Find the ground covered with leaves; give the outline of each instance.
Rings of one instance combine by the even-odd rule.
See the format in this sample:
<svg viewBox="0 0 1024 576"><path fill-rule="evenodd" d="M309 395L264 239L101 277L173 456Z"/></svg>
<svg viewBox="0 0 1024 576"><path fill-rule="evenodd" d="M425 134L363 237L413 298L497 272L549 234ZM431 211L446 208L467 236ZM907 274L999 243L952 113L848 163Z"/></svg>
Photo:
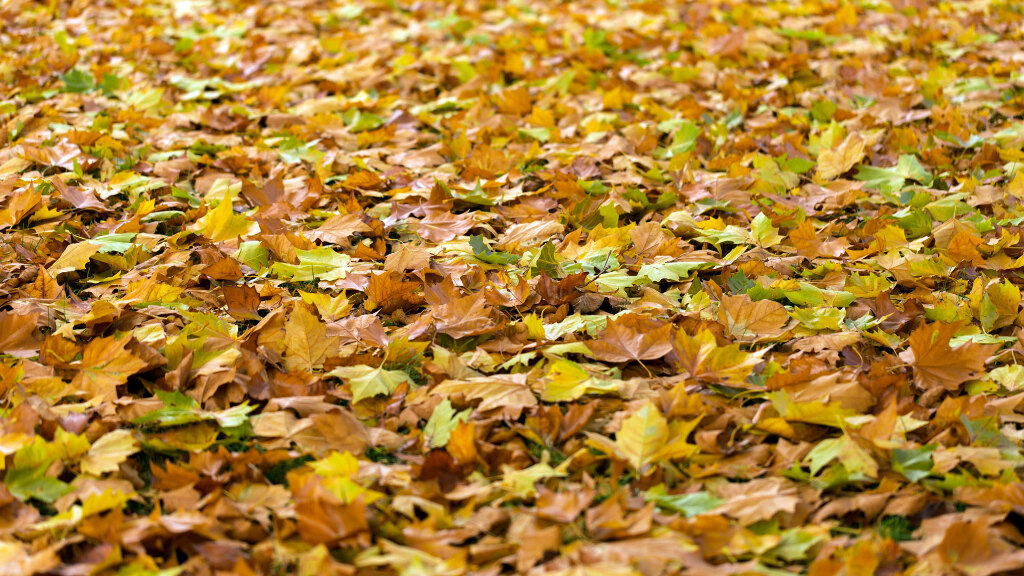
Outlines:
<svg viewBox="0 0 1024 576"><path fill-rule="evenodd" d="M120 575L175 574L698 574L925 575L1018 573L1024 562L1023 414L1024 386L1024 152L1023 14L1014 1L599 2L151 1L45 2L5 0L0 15L0 574Z"/></svg>

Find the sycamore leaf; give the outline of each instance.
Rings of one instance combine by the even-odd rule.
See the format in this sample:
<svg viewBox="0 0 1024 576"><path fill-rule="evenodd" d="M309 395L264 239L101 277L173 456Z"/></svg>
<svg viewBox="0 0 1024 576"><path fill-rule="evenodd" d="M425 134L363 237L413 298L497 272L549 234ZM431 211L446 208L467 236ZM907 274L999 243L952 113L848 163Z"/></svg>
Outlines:
<svg viewBox="0 0 1024 576"><path fill-rule="evenodd" d="M621 362L649 360L661 358L672 349L670 337L672 325L647 317L629 314L610 321L601 339L586 342L596 359L612 362Z"/></svg>
<svg viewBox="0 0 1024 576"><path fill-rule="evenodd" d="M777 335L788 322L789 316L784 306L772 300L761 300L754 302L747 296L742 294L737 296L722 295L719 308L719 319L733 336L741 337L749 335L760 336L766 336Z"/></svg>
<svg viewBox="0 0 1024 576"><path fill-rule="evenodd" d="M306 233L310 239L333 244L347 244L348 237L358 233L368 232L373 229L363 221L357 213L349 213L347 214L333 215L314 230Z"/></svg>
<svg viewBox="0 0 1024 576"><path fill-rule="evenodd" d="M125 348L131 339L111 337L94 339L84 349L79 371L72 383L72 385L94 397L104 400L113 400L117 398L116 387L125 383L129 377L149 365L146 361L134 355Z"/></svg>
<svg viewBox="0 0 1024 576"><path fill-rule="evenodd" d="M644 493L644 500L654 502L661 508L681 513L688 518L710 512L725 501L720 498L716 497L705 491L671 495L666 493L664 484L660 484Z"/></svg>
<svg viewBox="0 0 1024 576"><path fill-rule="evenodd" d="M196 229L209 239L217 242L231 240L254 233L259 229L256 223L241 215L236 215L233 210L233 193L227 192L216 207L211 210L204 216L196 221Z"/></svg>
<svg viewBox="0 0 1024 576"><path fill-rule="evenodd" d="M25 314L19 314L12 311L1 311L0 316L0 350L7 354L18 355L38 349L38 344L33 336L36 329L39 316L38 311Z"/></svg>
<svg viewBox="0 0 1024 576"><path fill-rule="evenodd" d="M750 353L742 351L738 344L719 347L714 336L710 331L704 330L693 336L680 329L676 334L673 345L675 355L681 368L695 379L740 387L747 386L746 380L752 371L760 362L767 349L763 349Z"/></svg>
<svg viewBox="0 0 1024 576"><path fill-rule="evenodd" d="M845 173L856 165L865 155L865 141L860 135L851 134L834 149L827 149L820 152L817 163L817 174L820 180L831 180Z"/></svg>
<svg viewBox="0 0 1024 576"><path fill-rule="evenodd" d="M325 281L329 282L344 279L351 269L350 265L351 257L346 254L340 254L329 248L325 247L308 250L295 250L299 262L297 265L283 262L276 262L271 267L271 272L279 278L285 278L295 282Z"/></svg>
<svg viewBox="0 0 1024 576"><path fill-rule="evenodd" d="M449 399L445 398L441 403L437 405L423 429L423 436L429 445L436 448L445 447L448 443L451 434L460 422L467 422L470 414L469 409L458 412L453 408Z"/></svg>
<svg viewBox="0 0 1024 576"><path fill-rule="evenodd" d="M482 377L459 380L445 380L430 391L432 395L450 396L456 394L462 394L466 399L481 400L477 408L481 412L497 408L516 410L536 405L538 401L530 388L526 383L525 375L498 375L490 377Z"/></svg>
<svg viewBox="0 0 1024 576"><path fill-rule="evenodd" d="M138 451L138 444L130 431L122 429L118 429L110 432L101 437L93 443L88 452L81 461L82 472L98 476L118 469L118 465L123 462L131 455Z"/></svg>
<svg viewBox="0 0 1024 576"><path fill-rule="evenodd" d="M420 237L431 242L440 243L452 240L458 236L464 234L476 224L471 214L455 214L448 212L433 212L417 223L416 230Z"/></svg>
<svg viewBox="0 0 1024 576"><path fill-rule="evenodd" d="M654 455L664 445L668 438L668 426L665 419L657 408L653 404L648 402L624 421L620 430L616 433L615 444L619 451L634 468L641 471L650 463Z"/></svg>
<svg viewBox="0 0 1024 576"><path fill-rule="evenodd" d="M433 313L437 330L454 338L459 338L490 333L498 328L498 324L491 318L492 310L481 296L472 295L456 299L449 303L436 307Z"/></svg>
<svg viewBox="0 0 1024 576"><path fill-rule="evenodd" d="M786 238L778 234L779 229L773 226L771 220L762 211L751 221L750 226L751 230L750 235L752 242L762 248L769 248L782 242Z"/></svg>
<svg viewBox="0 0 1024 576"><path fill-rule="evenodd" d="M63 252L60 257L49 266L47 270L50 275L54 277L64 273L83 269L90 258L100 250L100 244L87 241L69 245Z"/></svg>
<svg viewBox="0 0 1024 576"><path fill-rule="evenodd" d="M808 221L804 221L790 233L789 237L799 254L810 259L818 258L823 256L833 258L837 257L844 253L850 242L843 238L837 238L826 240L819 239L812 224Z"/></svg>
<svg viewBox="0 0 1024 576"><path fill-rule="evenodd" d="M352 400L353 404L374 396L393 393L401 383L406 383L412 386L413 382L407 373L401 370L386 370L380 367L375 368L365 365L339 367L325 374L346 380L352 393Z"/></svg>
<svg viewBox="0 0 1024 576"><path fill-rule="evenodd" d="M900 354L900 358L914 367L914 382L920 388L925 389L938 386L947 390L956 390L964 382L984 375L984 365L987 359L993 352L995 347L971 342L952 348L949 340L955 335L958 328L958 324L934 323L921 326L910 335L909 349Z"/></svg>
<svg viewBox="0 0 1024 576"><path fill-rule="evenodd" d="M617 394L619 390L619 383L593 376L578 364L568 359L559 359L550 366L547 376L548 380L541 395L541 399L547 402L565 402L575 400L587 394Z"/></svg>
<svg viewBox="0 0 1024 576"><path fill-rule="evenodd" d="M326 325L303 306L296 306L285 325L285 337L284 341L286 352L284 365L290 370L300 370L311 371L321 368L327 357L328 352L336 346L337 337L327 338Z"/></svg>

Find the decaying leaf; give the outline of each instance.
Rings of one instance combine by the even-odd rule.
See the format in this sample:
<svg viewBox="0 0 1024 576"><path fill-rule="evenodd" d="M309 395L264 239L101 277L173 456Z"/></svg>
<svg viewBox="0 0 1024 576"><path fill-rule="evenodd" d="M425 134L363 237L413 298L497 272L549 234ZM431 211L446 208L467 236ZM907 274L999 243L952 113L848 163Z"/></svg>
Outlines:
<svg viewBox="0 0 1024 576"><path fill-rule="evenodd" d="M0 574L389 576L755 574L960 576L1019 573L1024 562L1024 297L1024 22L1019 1L572 2L168 1L106 3L3 0L0 11Z"/></svg>

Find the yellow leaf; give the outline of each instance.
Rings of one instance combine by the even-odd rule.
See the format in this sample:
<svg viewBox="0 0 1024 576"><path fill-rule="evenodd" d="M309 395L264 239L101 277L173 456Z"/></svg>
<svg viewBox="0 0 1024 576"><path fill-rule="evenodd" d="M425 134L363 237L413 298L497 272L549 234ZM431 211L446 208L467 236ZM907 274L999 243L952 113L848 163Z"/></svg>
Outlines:
<svg viewBox="0 0 1024 576"><path fill-rule="evenodd" d="M196 229L209 239L215 241L223 241L233 239L253 233L258 228L256 224L243 216L235 214L232 208L233 195L229 191L217 206L196 222Z"/></svg>
<svg viewBox="0 0 1024 576"><path fill-rule="evenodd" d="M49 274L55 277L63 273L83 269L90 258L99 251L101 245L87 241L70 245L64 250L60 257L47 268Z"/></svg>
<svg viewBox="0 0 1024 576"><path fill-rule="evenodd" d="M40 193L31 188L26 189L11 196L7 203L7 207L0 211L0 230L13 226L22 220L34 211L40 203L41 199Z"/></svg>
<svg viewBox="0 0 1024 576"><path fill-rule="evenodd" d="M375 368L365 365L347 366L337 368L330 372L329 375L344 379L349 385L353 396L352 403L357 403L364 399L382 394L390 394L403 382L413 383L407 372L399 370L386 370L382 368Z"/></svg>
<svg viewBox="0 0 1024 576"><path fill-rule="evenodd" d="M565 359L559 359L552 364L547 375L548 381L541 395L541 399L547 402L560 402L576 400L586 394L618 394L618 382L601 379L593 376L575 362Z"/></svg>
<svg viewBox="0 0 1024 576"><path fill-rule="evenodd" d="M167 304L175 301L182 292L184 292L184 288L177 287L158 282L150 276L143 280L131 283L127 288L123 301L135 303L154 303Z"/></svg>
<svg viewBox="0 0 1024 576"><path fill-rule="evenodd" d="M865 155L865 141L858 134L851 134L833 150L822 150L818 156L817 173L820 180L832 180L846 172L859 162Z"/></svg>
<svg viewBox="0 0 1024 576"><path fill-rule="evenodd" d="M709 330L703 330L693 337L680 328L676 335L674 345L681 367L695 379L722 383L732 386L746 386L746 379L768 349L764 349L751 353L745 352L736 344L718 348L714 335Z"/></svg>
<svg viewBox="0 0 1024 576"><path fill-rule="evenodd" d="M615 444L619 453L637 470L643 472L646 467L655 460L655 456L667 442L669 435L669 428L667 422L658 409L653 403L647 402L638 410L625 420L621 428L616 435Z"/></svg>
<svg viewBox="0 0 1024 576"><path fill-rule="evenodd" d="M285 367L289 370L302 370L311 371L322 367L332 340L336 342L336 338L327 339L326 326L303 306L296 306L291 316L285 325L285 338L286 356L284 360Z"/></svg>
<svg viewBox="0 0 1024 576"><path fill-rule="evenodd" d="M100 399L109 401L117 398L116 387L127 382L128 377L148 366L147 362L135 356L125 348L130 338L117 339L112 336L92 340L85 348L81 362L81 369L73 381L73 386L85 391Z"/></svg>
<svg viewBox="0 0 1024 576"><path fill-rule="evenodd" d="M322 293L311 293L299 291L299 294L304 302L314 305L323 318L330 321L338 320L346 316L353 306L353 303L343 294L335 297Z"/></svg>
<svg viewBox="0 0 1024 576"><path fill-rule="evenodd" d="M81 469L83 473L99 476L105 473L117 470L119 464L123 462L132 454L138 451L138 445L130 430L118 429L108 433L100 438L90 447L89 451L81 461Z"/></svg>

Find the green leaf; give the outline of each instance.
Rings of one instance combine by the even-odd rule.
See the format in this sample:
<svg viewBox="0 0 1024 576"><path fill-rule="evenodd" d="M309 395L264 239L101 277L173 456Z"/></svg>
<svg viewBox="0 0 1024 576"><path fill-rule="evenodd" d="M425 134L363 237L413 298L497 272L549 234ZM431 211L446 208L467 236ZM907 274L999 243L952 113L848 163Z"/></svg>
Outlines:
<svg viewBox="0 0 1024 576"><path fill-rule="evenodd" d="M714 496L705 491L687 494L670 495L666 494L664 485L660 484L647 491L644 497L646 501L651 502L662 508L683 514L688 518L708 512L725 502L724 500Z"/></svg>
<svg viewBox="0 0 1024 576"><path fill-rule="evenodd" d="M207 419L203 414L196 400L185 394L177 391L169 392L157 390L155 395L163 402L164 406L134 419L132 423L138 425L158 424L165 426L175 426L197 422Z"/></svg>
<svg viewBox="0 0 1024 576"><path fill-rule="evenodd" d="M445 398L434 410L423 430L423 435L429 445L435 448L441 448L447 445L451 433L456 427L460 421L468 421L470 413L469 409L459 412L455 411L448 398Z"/></svg>
<svg viewBox="0 0 1024 576"><path fill-rule="evenodd" d="M516 262L520 259L519 255L512 254L505 252L495 251L488 247L480 235L475 235L470 237L469 244L473 249L474 255L477 259L487 263L499 265L505 265Z"/></svg>
<svg viewBox="0 0 1024 576"><path fill-rule="evenodd" d="M65 85L63 92L72 93L85 93L92 92L95 88L95 82L93 76L89 73L80 69L76 68L62 75L61 78Z"/></svg>
<svg viewBox="0 0 1024 576"><path fill-rule="evenodd" d="M271 272L279 278L300 282L313 281L331 281L344 279L350 270L349 264L351 257L346 254L339 254L330 248L325 247L309 250L295 250L299 260L299 264L292 264L281 262L274 263L271 267Z"/></svg>
<svg viewBox="0 0 1024 576"><path fill-rule="evenodd" d="M752 241L759 246L763 248L768 248L777 245L785 238L778 234L779 229L773 226L771 220L762 212L757 215L751 222L751 231L750 236Z"/></svg>
<svg viewBox="0 0 1024 576"><path fill-rule="evenodd" d="M112 96L116 92L121 89L121 87L124 83L125 80L113 74L108 73L104 73L101 81L99 87L104 96Z"/></svg>
<svg viewBox="0 0 1024 576"><path fill-rule="evenodd" d="M352 403L357 403L367 398L383 394L391 394L401 383L406 382L412 385L413 381L407 373L401 370L386 370L382 368L375 368L365 365L339 367L327 373L327 376L333 376L345 380L349 385L353 396Z"/></svg>
<svg viewBox="0 0 1024 576"><path fill-rule="evenodd" d="M645 278L652 282L660 282L666 280L675 282L687 279L693 271L707 268L711 268L716 265L711 262L666 262L662 263L645 264L641 267L637 275L638 278Z"/></svg>
<svg viewBox="0 0 1024 576"><path fill-rule="evenodd" d="M896 166L888 168L860 165L854 179L865 182L866 188L885 193L895 193L900 191L908 180L914 180L925 186L931 185L933 177L920 163L915 155L901 155Z"/></svg>
<svg viewBox="0 0 1024 576"><path fill-rule="evenodd" d="M820 122L828 122L831 120L837 109L837 105L831 100L823 99L813 102L811 109L811 117Z"/></svg>
<svg viewBox="0 0 1024 576"><path fill-rule="evenodd" d="M534 275L538 275L542 272L555 279L559 279L563 275L556 256L555 245L549 241L542 246L538 255L532 265L531 270Z"/></svg>
<svg viewBox="0 0 1024 576"><path fill-rule="evenodd" d="M221 427L232 428L242 425L248 420L248 415L256 408L246 402L218 412L211 412L203 410L195 400L186 394L177 391L169 392L157 390L156 395L165 405L161 408L150 412L133 420L132 424L141 425L156 424L162 426L176 426L211 420L215 420Z"/></svg>
<svg viewBox="0 0 1024 576"><path fill-rule="evenodd" d="M930 475L934 465L932 455L937 449L939 445L934 444L912 449L893 449L892 454L892 469L901 474L912 482L916 482Z"/></svg>
<svg viewBox="0 0 1024 576"><path fill-rule="evenodd" d="M101 236L97 236L89 240L91 243L98 244L100 253L123 253L130 249L134 246L133 241L136 236L136 233L117 233L113 234L108 234Z"/></svg>
<svg viewBox="0 0 1024 576"><path fill-rule="evenodd" d="M4 485L11 494L23 502L33 498L51 504L71 490L71 486L47 474L48 465L34 468L21 468L9 470L4 479Z"/></svg>

